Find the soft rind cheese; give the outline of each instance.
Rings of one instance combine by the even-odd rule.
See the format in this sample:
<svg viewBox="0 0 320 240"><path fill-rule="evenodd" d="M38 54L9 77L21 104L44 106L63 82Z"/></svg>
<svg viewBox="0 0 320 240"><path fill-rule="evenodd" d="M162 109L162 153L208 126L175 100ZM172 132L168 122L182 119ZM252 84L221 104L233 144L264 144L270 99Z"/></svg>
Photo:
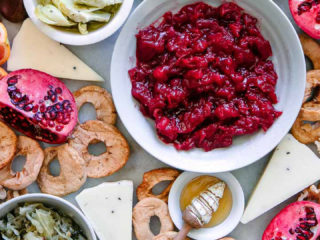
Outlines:
<svg viewBox="0 0 320 240"><path fill-rule="evenodd" d="M320 179L320 159L305 145L297 141L291 134L287 134L275 150L268 164L249 201L243 216L241 222L245 224L251 221L279 204Z"/></svg>
<svg viewBox="0 0 320 240"><path fill-rule="evenodd" d="M90 222L100 240L132 240L132 210L133 188L133 181L124 180L117 182L106 182L94 187L83 190L76 198L76 200L83 212Z"/></svg>
<svg viewBox="0 0 320 240"><path fill-rule="evenodd" d="M56 77L61 78L90 81L103 81L103 78L61 44L51 39L37 29L30 19L26 19L23 24L20 30L13 41L10 58L7 63L7 67L8 71L13 71L21 69L30 68L45 72Z"/></svg>

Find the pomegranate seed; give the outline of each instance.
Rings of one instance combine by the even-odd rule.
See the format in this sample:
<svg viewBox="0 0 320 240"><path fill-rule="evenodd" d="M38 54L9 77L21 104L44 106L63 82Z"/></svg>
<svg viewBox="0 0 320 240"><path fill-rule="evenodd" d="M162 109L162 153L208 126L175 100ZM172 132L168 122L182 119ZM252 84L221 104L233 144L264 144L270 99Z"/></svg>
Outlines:
<svg viewBox="0 0 320 240"><path fill-rule="evenodd" d="M49 128L50 127L54 127L55 125L55 124L51 119L48 123Z"/></svg>
<svg viewBox="0 0 320 240"><path fill-rule="evenodd" d="M57 116L57 114L55 112L51 111L50 113L49 111L50 118L51 120L55 120Z"/></svg>
<svg viewBox="0 0 320 240"><path fill-rule="evenodd" d="M43 113L37 113L34 115L34 119L39 122L43 119Z"/></svg>
<svg viewBox="0 0 320 240"><path fill-rule="evenodd" d="M68 106L64 109L69 113L71 113L73 110L71 106Z"/></svg>
<svg viewBox="0 0 320 240"><path fill-rule="evenodd" d="M57 111L61 111L63 109L61 104L59 103L58 103L54 105L54 107Z"/></svg>
<svg viewBox="0 0 320 240"><path fill-rule="evenodd" d="M314 209L311 207L305 207L305 210L307 214L310 213L314 213Z"/></svg>
<svg viewBox="0 0 320 240"><path fill-rule="evenodd" d="M62 103L62 105L64 109L68 107L68 106L72 106L71 105L69 100L64 100Z"/></svg>
<svg viewBox="0 0 320 240"><path fill-rule="evenodd" d="M16 88L13 84L12 86L8 86L7 91L10 92L17 90L16 89Z"/></svg>
<svg viewBox="0 0 320 240"><path fill-rule="evenodd" d="M48 91L47 92L47 93L49 97L53 95L54 95L54 91L50 90Z"/></svg>
<svg viewBox="0 0 320 240"><path fill-rule="evenodd" d="M17 76L14 76L10 77L7 81L7 83L9 86L14 85L18 82L18 80Z"/></svg>
<svg viewBox="0 0 320 240"><path fill-rule="evenodd" d="M50 98L50 99L52 102L56 102L57 100L57 96L56 95L52 95Z"/></svg>
<svg viewBox="0 0 320 240"><path fill-rule="evenodd" d="M304 13L305 12L309 11L312 7L312 3L308 1L304 1L306 2L301 2L303 3L299 4L298 9L298 15L300 15Z"/></svg>
<svg viewBox="0 0 320 240"><path fill-rule="evenodd" d="M43 112L41 113L45 112L46 108L46 107L43 103L40 107L40 112Z"/></svg>
<svg viewBox="0 0 320 240"><path fill-rule="evenodd" d="M59 87L55 89L55 93L57 94L61 94L62 93L62 89Z"/></svg>
<svg viewBox="0 0 320 240"><path fill-rule="evenodd" d="M59 123L62 123L64 118L62 114L62 113L59 112L57 115L56 121Z"/></svg>
<svg viewBox="0 0 320 240"><path fill-rule="evenodd" d="M296 238L298 240L309 240L307 238L301 235L297 235Z"/></svg>
<svg viewBox="0 0 320 240"><path fill-rule="evenodd" d="M41 123L43 126L47 126L47 120L46 119L42 119L41 122Z"/></svg>
<svg viewBox="0 0 320 240"><path fill-rule="evenodd" d="M32 110L33 108L33 104L28 104L26 105L25 105L23 109L28 112Z"/></svg>
<svg viewBox="0 0 320 240"><path fill-rule="evenodd" d="M64 127L62 125L58 125L57 127L56 125L56 130L59 131L61 131Z"/></svg>
<svg viewBox="0 0 320 240"><path fill-rule="evenodd" d="M35 113L38 111L39 105L36 105L34 106L32 111Z"/></svg>
<svg viewBox="0 0 320 240"><path fill-rule="evenodd" d="M13 92L12 95L13 95L12 98L15 102L18 102L22 100L23 99L21 93L17 92Z"/></svg>
<svg viewBox="0 0 320 240"><path fill-rule="evenodd" d="M320 23L320 10L317 14L315 21L318 23Z"/></svg>
<svg viewBox="0 0 320 240"><path fill-rule="evenodd" d="M70 118L66 118L63 120L63 124L67 125L70 121Z"/></svg>

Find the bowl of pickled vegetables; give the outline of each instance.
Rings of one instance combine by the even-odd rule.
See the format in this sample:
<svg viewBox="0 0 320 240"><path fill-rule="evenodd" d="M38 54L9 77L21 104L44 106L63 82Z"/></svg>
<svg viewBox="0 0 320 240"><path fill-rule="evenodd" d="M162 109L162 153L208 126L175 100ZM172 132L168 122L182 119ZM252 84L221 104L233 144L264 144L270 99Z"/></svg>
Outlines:
<svg viewBox="0 0 320 240"><path fill-rule="evenodd" d="M25 7L29 16L35 25L43 32L51 38L61 43L72 45L86 45L95 43L103 40L110 36L121 27L127 18L131 10L133 4L133 0L24 0Z"/></svg>
<svg viewBox="0 0 320 240"><path fill-rule="evenodd" d="M57 197L45 194L27 194L13 199L0 205L0 239L9 240L17 240L21 239L28 240L41 240L45 239L52 240L96 240L96 237L92 228L86 219L77 208L67 201Z"/></svg>

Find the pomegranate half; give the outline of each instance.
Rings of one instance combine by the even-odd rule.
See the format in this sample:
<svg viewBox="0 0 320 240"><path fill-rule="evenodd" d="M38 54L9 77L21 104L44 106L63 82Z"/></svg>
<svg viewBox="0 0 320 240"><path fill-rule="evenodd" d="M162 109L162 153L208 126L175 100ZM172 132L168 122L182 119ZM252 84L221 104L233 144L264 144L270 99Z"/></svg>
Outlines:
<svg viewBox="0 0 320 240"><path fill-rule="evenodd" d="M68 136L70 135L76 124L78 115L74 97L64 83L54 77L40 71L29 69L24 69L15 71L0 79L0 119L1 119L19 131L30 137L34 138L38 140L53 144L65 142Z"/></svg>
<svg viewBox="0 0 320 240"><path fill-rule="evenodd" d="M262 240L285 240L283 239L292 240L320 240L320 230L319 226L320 216L320 204L312 202L306 201L298 201L300 202L295 202L289 205L279 212L270 223L266 229L263 235Z"/></svg>
<svg viewBox="0 0 320 240"><path fill-rule="evenodd" d="M312 37L318 39L320 39L320 0L289 0L289 5L291 13L295 21L300 28L306 33Z"/></svg>

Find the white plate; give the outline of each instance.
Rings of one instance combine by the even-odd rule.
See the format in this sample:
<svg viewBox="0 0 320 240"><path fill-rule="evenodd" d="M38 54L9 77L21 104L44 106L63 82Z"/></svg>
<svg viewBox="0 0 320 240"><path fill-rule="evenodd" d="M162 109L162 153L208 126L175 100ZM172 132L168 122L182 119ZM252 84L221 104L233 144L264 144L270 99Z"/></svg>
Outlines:
<svg viewBox="0 0 320 240"><path fill-rule="evenodd" d="M223 237L229 234L238 224L243 213L244 209L244 195L241 186L235 177L230 173L203 174L192 173L188 172L184 172L176 179L170 191L169 195L168 204L170 215L174 223L178 229L181 229L183 225L182 214L180 207L180 198L182 191L187 184L193 179L199 176L204 175L209 175L214 176L220 179L226 183L231 191L233 203L231 211L229 215L223 222L218 225L211 228L206 228L195 230L190 231L188 236L194 239L205 240L209 240L218 239Z"/></svg>
<svg viewBox="0 0 320 240"><path fill-rule="evenodd" d="M305 85L305 61L298 37L293 27L286 16L276 4L269 0L249 0L235 1L249 13L259 19L260 28L265 38L271 42L273 53L273 61L279 77L276 89L279 102L275 107L283 113L266 133L261 131L255 134L235 139L233 145L227 148L205 152L200 149L196 149L189 151L178 151L171 145L166 145L158 139L153 121L144 117L139 110L139 105L133 98L131 94L131 84L128 74L128 70L135 66L136 41L135 36L138 30L152 23L169 10L176 11L186 4L195 2L198 0L144 0L135 10L123 28L117 41L114 49L111 66L111 84L114 101L119 115L130 134L143 148L155 157L171 166L189 171L200 172L221 172L237 169L253 163L271 151L280 141L289 130L299 111L302 101ZM221 4L223 0L212 1L204 0L209 4L217 6Z"/></svg>
<svg viewBox="0 0 320 240"><path fill-rule="evenodd" d="M133 4L133 0L124 0L121 7L114 17L111 20L111 21L102 27L85 35L82 35L78 33L74 33L60 30L49 25L44 23L38 19L34 12L39 0L24 0L24 5L27 12L32 21L41 31L54 40L61 43L71 45L87 45L96 43L103 40L107 38L117 31L122 25L128 17L131 10Z"/></svg>

